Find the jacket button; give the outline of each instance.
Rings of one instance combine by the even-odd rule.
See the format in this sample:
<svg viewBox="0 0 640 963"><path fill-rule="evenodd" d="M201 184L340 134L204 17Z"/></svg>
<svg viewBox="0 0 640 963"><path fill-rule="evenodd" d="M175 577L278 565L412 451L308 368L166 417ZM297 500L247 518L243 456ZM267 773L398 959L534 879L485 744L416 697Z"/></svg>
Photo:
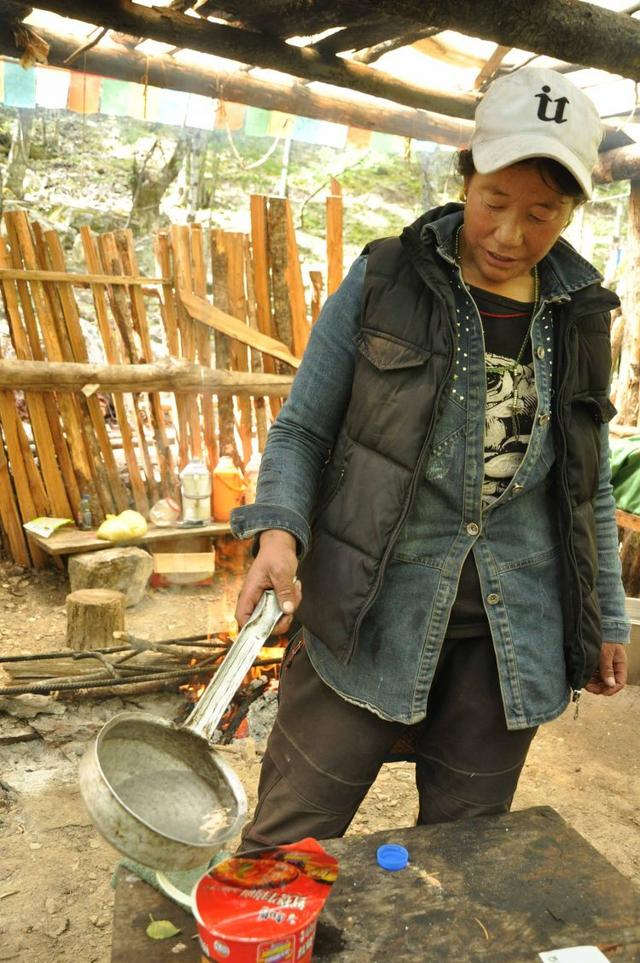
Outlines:
<svg viewBox="0 0 640 963"><path fill-rule="evenodd" d="M549 423L550 418L549 414L545 413L538 416L538 423L539 425L544 427L545 426Z"/></svg>
<svg viewBox="0 0 640 963"><path fill-rule="evenodd" d="M541 345L539 346L538 346L536 350L536 354L539 359L543 359L545 355L545 351L544 347Z"/></svg>
<svg viewBox="0 0 640 963"><path fill-rule="evenodd" d="M466 530L470 536L474 536L478 535L480 530L478 524L474 522L467 523Z"/></svg>
<svg viewBox="0 0 640 963"><path fill-rule="evenodd" d="M513 485L513 489L512 489L514 493L519 493L523 491L524 490L524 486L520 483L516 483Z"/></svg>
<svg viewBox="0 0 640 963"><path fill-rule="evenodd" d="M493 605L500 603L500 596L495 593L490 593L486 600L488 604Z"/></svg>

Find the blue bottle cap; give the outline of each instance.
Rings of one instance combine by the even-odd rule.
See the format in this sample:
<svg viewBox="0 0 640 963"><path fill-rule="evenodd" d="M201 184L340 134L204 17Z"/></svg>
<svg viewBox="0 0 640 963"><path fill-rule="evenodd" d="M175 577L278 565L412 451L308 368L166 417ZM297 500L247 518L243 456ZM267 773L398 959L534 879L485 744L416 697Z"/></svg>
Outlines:
<svg viewBox="0 0 640 963"><path fill-rule="evenodd" d="M396 844L387 844L380 846L377 850L377 861L379 866L384 869L390 871L395 871L403 869L407 866L409 859L409 854L407 849L403 846Z"/></svg>

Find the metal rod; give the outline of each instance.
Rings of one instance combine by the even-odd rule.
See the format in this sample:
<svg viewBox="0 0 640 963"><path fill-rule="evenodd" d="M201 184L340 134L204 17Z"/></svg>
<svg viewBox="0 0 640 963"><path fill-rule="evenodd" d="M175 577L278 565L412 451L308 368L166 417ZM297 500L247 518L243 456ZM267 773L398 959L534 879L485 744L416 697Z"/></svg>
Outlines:
<svg viewBox="0 0 640 963"><path fill-rule="evenodd" d="M7 687L0 687L0 696L9 696L25 694L49 694L56 691L73 691L111 686L118 686L134 684L140 682L167 681L187 679L200 673L210 671L210 666L195 666L188 670L165 672L135 676L129 676L123 679L104 678L104 674L98 677L86 677L78 681L64 681L50 680L39 683Z"/></svg>
<svg viewBox="0 0 640 963"><path fill-rule="evenodd" d="M80 651L66 649L57 651L38 654L0 655L0 663L10 662L30 661L63 658L71 658L76 659L91 658L93 652L107 655L129 650L138 651L128 645ZM196 635L167 640L160 640L149 644L153 646L160 645L192 645L197 648L223 649L229 646L226 641L215 644L213 640L205 642L198 641L208 637L202 633Z"/></svg>

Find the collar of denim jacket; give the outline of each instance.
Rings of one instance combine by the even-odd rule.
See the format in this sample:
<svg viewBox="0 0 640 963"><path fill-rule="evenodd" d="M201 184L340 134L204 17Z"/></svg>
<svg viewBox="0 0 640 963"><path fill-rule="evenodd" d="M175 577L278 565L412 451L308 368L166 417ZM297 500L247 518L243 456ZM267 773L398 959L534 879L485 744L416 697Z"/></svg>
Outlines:
<svg viewBox="0 0 640 963"><path fill-rule="evenodd" d="M592 264L579 254L565 238L560 237L539 264L541 298L548 302L569 300L572 294L591 285L602 283L603 277ZM450 263L454 262L455 234L463 219L464 205L453 202L431 209L403 230L403 235L414 242L419 241L430 246L434 245L439 255Z"/></svg>

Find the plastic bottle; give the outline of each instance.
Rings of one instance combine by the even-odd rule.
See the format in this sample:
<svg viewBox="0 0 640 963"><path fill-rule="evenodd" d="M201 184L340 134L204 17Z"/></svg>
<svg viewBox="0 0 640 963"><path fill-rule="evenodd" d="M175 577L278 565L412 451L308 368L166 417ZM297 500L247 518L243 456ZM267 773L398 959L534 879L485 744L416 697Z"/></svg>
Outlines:
<svg viewBox="0 0 640 963"><path fill-rule="evenodd" d="M79 517L79 529L87 531L92 529L93 525L90 497L88 493L84 493L81 498Z"/></svg>
<svg viewBox="0 0 640 963"><path fill-rule="evenodd" d="M231 456L223 455L219 460L213 472L213 504L214 520L220 522L229 521L232 509L245 503L246 486L241 470L235 466Z"/></svg>

